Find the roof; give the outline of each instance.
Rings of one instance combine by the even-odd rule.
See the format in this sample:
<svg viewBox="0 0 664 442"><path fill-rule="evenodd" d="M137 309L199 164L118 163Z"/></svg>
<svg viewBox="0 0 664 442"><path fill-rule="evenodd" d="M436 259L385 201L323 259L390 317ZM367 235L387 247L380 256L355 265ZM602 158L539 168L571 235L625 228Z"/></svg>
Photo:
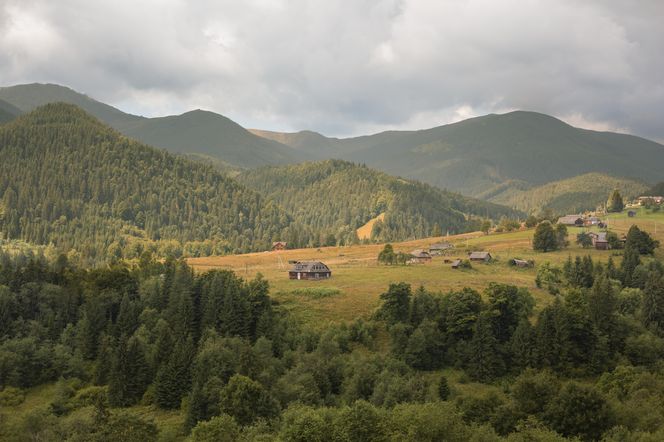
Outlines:
<svg viewBox="0 0 664 442"><path fill-rule="evenodd" d="M596 237L595 242L608 242L607 237L607 233L605 232L599 232Z"/></svg>
<svg viewBox="0 0 664 442"><path fill-rule="evenodd" d="M583 222L583 218L581 216L577 215L565 215L567 216L560 217L557 222L559 224L566 224L570 225L571 224L575 224L580 221L581 223Z"/></svg>
<svg viewBox="0 0 664 442"><path fill-rule="evenodd" d="M528 261L526 260L515 258L514 257L513 262L516 264L528 265Z"/></svg>
<svg viewBox="0 0 664 442"><path fill-rule="evenodd" d="M444 250L455 247L451 244L446 242L441 242L443 243L436 243L429 246L429 250Z"/></svg>
<svg viewBox="0 0 664 442"><path fill-rule="evenodd" d="M461 262L461 260L459 259L452 261L452 267L456 267L460 266Z"/></svg>
<svg viewBox="0 0 664 442"><path fill-rule="evenodd" d="M286 246L287 244L287 242L285 241L276 241L272 243L273 246L282 245Z"/></svg>
<svg viewBox="0 0 664 442"><path fill-rule="evenodd" d="M416 258L431 258L431 256L427 251L420 249L416 249L411 252L411 255Z"/></svg>
<svg viewBox="0 0 664 442"><path fill-rule="evenodd" d="M305 272L303 273L312 272L319 272L321 271L326 272L330 271L329 267L323 263L319 261L297 261L291 270L291 271L298 272Z"/></svg>
<svg viewBox="0 0 664 442"><path fill-rule="evenodd" d="M469 258L470 259L486 259L491 257L490 253L485 251L478 251L470 253Z"/></svg>

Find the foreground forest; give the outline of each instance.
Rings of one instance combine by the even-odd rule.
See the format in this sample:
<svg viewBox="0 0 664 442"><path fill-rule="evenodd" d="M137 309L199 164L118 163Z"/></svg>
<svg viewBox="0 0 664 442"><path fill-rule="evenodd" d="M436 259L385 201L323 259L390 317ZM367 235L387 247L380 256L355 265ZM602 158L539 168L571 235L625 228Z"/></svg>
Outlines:
<svg viewBox="0 0 664 442"><path fill-rule="evenodd" d="M0 256L0 439L7 440L214 440L354 441L359 440L561 440L565 438L654 441L664 438L664 266L651 255L657 245L648 234L635 228L629 232L622 261L603 264L588 258L571 258L562 267L548 266L538 273L538 283L558 295L543 309L526 289L506 284L489 283L482 292L467 288L443 294L397 282L384 289L380 306L370 318L316 327L299 322L269 296L269 283L260 276L246 281L231 272L217 270L196 274L181 260L156 261L146 252L136 264L119 263L103 269L85 270L71 265L64 255L49 263L43 257L21 254ZM45 385L56 385L51 395L33 394ZM35 395L43 400L35 407Z"/></svg>

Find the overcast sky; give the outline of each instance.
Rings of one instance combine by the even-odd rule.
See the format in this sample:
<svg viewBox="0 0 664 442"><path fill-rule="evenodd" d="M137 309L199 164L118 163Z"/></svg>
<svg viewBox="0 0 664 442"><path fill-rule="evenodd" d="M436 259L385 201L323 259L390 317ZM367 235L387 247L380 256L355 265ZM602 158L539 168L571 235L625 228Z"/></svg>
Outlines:
<svg viewBox="0 0 664 442"><path fill-rule="evenodd" d="M198 107L219 112L248 127L288 131L310 129L337 136L356 135L388 129L410 129L431 127L486 113L523 109L549 113L581 127L628 132L663 141L664 137L664 1L514 0L348 0L344 1L264 0L223 1L217 0L0 0L0 86L32 82L52 82L67 86L132 113L153 116L181 113Z"/></svg>

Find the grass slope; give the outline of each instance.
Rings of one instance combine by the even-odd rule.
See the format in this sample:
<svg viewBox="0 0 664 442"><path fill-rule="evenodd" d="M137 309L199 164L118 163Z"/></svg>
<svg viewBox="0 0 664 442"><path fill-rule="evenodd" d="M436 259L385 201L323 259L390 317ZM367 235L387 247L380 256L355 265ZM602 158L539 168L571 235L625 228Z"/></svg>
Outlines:
<svg viewBox="0 0 664 442"><path fill-rule="evenodd" d="M305 146L313 152L327 151L332 156L366 164L392 174L414 178L444 188L460 191L467 195L478 196L510 181L524 182L529 185L539 185L592 172L602 173L650 182L661 179L661 166L664 162L664 146L635 136L578 129L550 116L533 112L516 111L501 115L488 115L426 130L414 131L391 131L369 136L337 140L330 138L311 142L311 146ZM305 149L304 138L292 137Z"/></svg>
<svg viewBox="0 0 664 442"><path fill-rule="evenodd" d="M624 198L632 198L639 195L648 188L646 184L635 180L618 178L603 174L595 173L591 173L549 183L539 186L522 190L515 186L508 186L495 194L486 196L490 201L510 207L514 207L528 213L538 212L543 209L550 208L555 213L579 213L585 210L591 210L606 202L610 192L614 189L619 189Z"/></svg>
<svg viewBox="0 0 664 442"><path fill-rule="evenodd" d="M424 248L441 240L449 241L457 247L448 258L465 257L470 250L488 250L497 260L490 264L474 264L472 270L455 270L443 262L445 257L435 257L430 264L403 266L390 266L378 265L376 259L383 245L362 245L343 247L325 247L318 249L301 249L204 258L193 258L187 261L198 271L213 269L230 269L249 279L260 272L270 281L272 295L300 317L314 325L324 326L330 322L349 321L370 315L379 304L379 297L391 283L406 281L416 288L420 285L443 292L468 287L482 290L492 281L518 285L529 289L537 300L538 309L553 301L554 297L534 285L536 269L518 269L508 265L507 260L514 257L534 260L536 265L547 261L560 265L570 256L590 254L594 259L605 262L616 252L581 248L574 243L575 236L584 229L569 228L570 247L561 251L545 253L533 252L531 244L534 229L507 233L484 235L478 232L455 236L430 238L393 244L396 251L408 252L416 248ZM610 228L620 234L625 233L633 223L647 231L664 244L664 214L647 213L642 209L635 218L628 218L626 212L609 216ZM329 265L332 271L332 278L324 281L289 280L287 271L289 260L320 260ZM307 296L306 288L314 293L321 288L340 291L335 295L325 297ZM658 248L657 257L664 257L664 251ZM613 256L618 265L620 256Z"/></svg>

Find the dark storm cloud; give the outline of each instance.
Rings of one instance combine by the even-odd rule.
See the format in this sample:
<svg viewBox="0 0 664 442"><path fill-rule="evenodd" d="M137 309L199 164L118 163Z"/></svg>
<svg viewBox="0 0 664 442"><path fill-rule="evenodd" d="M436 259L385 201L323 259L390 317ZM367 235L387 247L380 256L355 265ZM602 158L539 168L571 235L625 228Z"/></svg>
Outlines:
<svg viewBox="0 0 664 442"><path fill-rule="evenodd" d="M132 112L156 115L203 107L228 115L244 125L287 130L309 128L333 135L355 134L393 128L418 128L432 126L476 115L520 108L550 113L575 124L593 128L624 130L660 140L664 140L664 59L661 55L664 38L664 5L658 0L633 2L603 1L469 0L429 1L367 0L347 2L254 0L249 2L164 0L99 2L80 0L0 0L0 81L3 85L35 81L56 81Z"/></svg>

